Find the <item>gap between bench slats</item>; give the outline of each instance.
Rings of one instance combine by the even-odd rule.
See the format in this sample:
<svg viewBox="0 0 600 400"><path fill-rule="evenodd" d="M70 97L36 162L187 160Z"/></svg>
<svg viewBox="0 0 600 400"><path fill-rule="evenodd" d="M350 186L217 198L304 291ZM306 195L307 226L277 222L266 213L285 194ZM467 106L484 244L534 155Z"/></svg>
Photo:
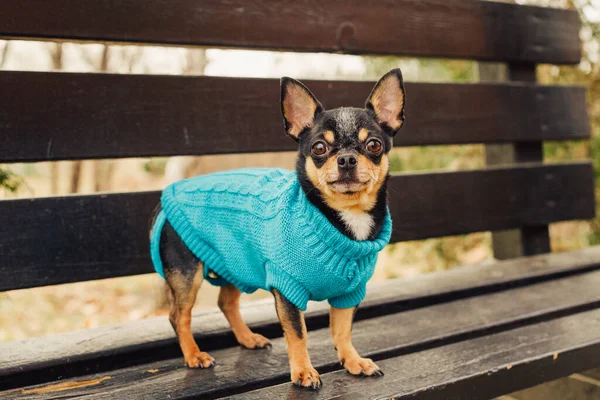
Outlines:
<svg viewBox="0 0 600 400"><path fill-rule="evenodd" d="M157 360L178 357L181 353L166 318L154 318L137 322L27 340L21 342L0 344L0 389L4 389L67 378L84 374L104 371ZM583 273L596 270L600 264L600 246L573 252L531 257L478 266L467 266L448 271L405 279L397 279L370 284L366 298L360 306L356 319L362 320L392 313L415 309L469 297ZM219 311L195 313L192 328L196 338L203 346L203 350L212 350L236 345L227 322ZM273 302L268 300L245 305L242 312L245 320L255 331L271 337L281 336L281 329L275 314ZM309 330L319 329L328 326L328 304L310 302L306 317Z"/></svg>
<svg viewBox="0 0 600 400"><path fill-rule="evenodd" d="M3 139L0 149L0 162L16 162L75 159L214 154L296 150L296 144L284 134L279 101L279 80L227 78L15 72L0 72L0 135ZM441 84L407 83L407 124L395 138L395 146L401 146L583 139L590 136L584 87L559 87L518 84L505 85L483 84ZM305 81L326 108L345 106L363 107L374 82Z"/></svg>
<svg viewBox="0 0 600 400"><path fill-rule="evenodd" d="M155 192L146 192L5 201L0 201L0 252L3 256L3 262L0 266L0 291L23 288L148 273L153 271L149 261L148 238L148 221L160 195ZM469 171L397 175L392 177L389 184L390 208L394 224L392 242L412 240L482 231L541 225L564 220L593 218L595 209L592 165L587 162L580 163L549 165L524 165Z"/></svg>
<svg viewBox="0 0 600 400"><path fill-rule="evenodd" d="M235 398L243 400L281 398L308 399L363 399L430 400L489 399L600 366L600 310L596 309L542 323L400 357L383 360L377 364L387 373L383 378L374 382L368 379L354 378L340 371L322 376L325 385L318 395L299 393L297 389L285 384L236 396Z"/></svg>
<svg viewBox="0 0 600 400"><path fill-rule="evenodd" d="M358 350L365 356L377 359L384 359L474 338L509 329L595 308L600 306L600 270L583 274L492 294L483 295L415 310L392 314L360 321L353 325L353 340ZM92 380L107 376L111 377L96 388L92 387L66 392L70 395L96 393L98 398L116 398L139 399L168 394L172 399L206 396L213 397L244 392L254 388L284 382L290 378L284 338L273 339L273 349L265 351L250 351L237 346L212 352L218 365L212 370L190 370L184 367L180 357L163 361L110 372L95 376L83 376L81 380ZM309 350L314 366L323 373L339 367L328 328L323 328L309 333ZM379 390L374 381L369 387ZM331 384L324 379L325 387ZM348 390L357 390L352 386ZM282 398L277 396L264 398ZM421 366L414 365L415 370Z"/></svg>
<svg viewBox="0 0 600 400"><path fill-rule="evenodd" d="M193 2L182 0L121 0L117 13L111 0L79 2L76 7L68 0L22 0L3 4L0 25L0 36L32 38L57 38L69 40L115 41L273 49L279 50L360 54L387 54L475 59L489 61L498 61L577 64L581 57L580 22L576 11L491 3L466 0L388 0L372 1L348 0L341 2L262 0L258 1L232 0L224 2Z"/></svg>

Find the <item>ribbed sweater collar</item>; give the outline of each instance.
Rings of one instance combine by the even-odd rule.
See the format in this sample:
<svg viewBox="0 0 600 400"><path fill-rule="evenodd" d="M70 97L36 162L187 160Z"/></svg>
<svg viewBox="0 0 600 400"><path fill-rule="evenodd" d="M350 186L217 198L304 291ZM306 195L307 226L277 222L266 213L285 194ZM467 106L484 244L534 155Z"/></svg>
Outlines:
<svg viewBox="0 0 600 400"><path fill-rule="evenodd" d="M306 196L299 183L298 184L300 203L299 211L303 222L301 225L302 232L306 239L312 235L319 241L345 257L352 259L358 259L380 252L389 242L391 237L392 227L392 223L389 211L386 214L383 226L379 235L373 240L369 240L359 241L351 239L338 230L317 207L310 202Z"/></svg>

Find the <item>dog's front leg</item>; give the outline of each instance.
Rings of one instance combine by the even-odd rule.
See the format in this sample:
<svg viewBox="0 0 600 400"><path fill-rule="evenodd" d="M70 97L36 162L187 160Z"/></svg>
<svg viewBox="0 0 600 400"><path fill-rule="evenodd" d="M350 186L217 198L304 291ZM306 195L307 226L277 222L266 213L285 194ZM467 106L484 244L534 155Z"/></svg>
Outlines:
<svg viewBox="0 0 600 400"><path fill-rule="evenodd" d="M272 290L275 300L276 310L283 329L287 345L289 359L291 372L291 379L294 384L300 386L313 389L319 389L322 385L320 377L318 373L313 367L311 363L307 348L307 331L305 322L303 312L282 296L280 292L275 289Z"/></svg>
<svg viewBox="0 0 600 400"><path fill-rule="evenodd" d="M351 339L352 325L356 307L352 308L340 309L331 307L330 314L330 320L333 342L338 354L338 358L342 366L352 375L377 376L382 376L383 372L379 368L371 359L360 357L353 345Z"/></svg>

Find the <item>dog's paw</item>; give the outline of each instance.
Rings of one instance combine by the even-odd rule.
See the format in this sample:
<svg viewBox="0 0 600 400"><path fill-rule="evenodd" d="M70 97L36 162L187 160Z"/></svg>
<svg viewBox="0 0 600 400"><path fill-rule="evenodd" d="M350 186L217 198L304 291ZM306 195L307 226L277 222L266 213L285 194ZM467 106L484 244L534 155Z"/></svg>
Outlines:
<svg viewBox="0 0 600 400"><path fill-rule="evenodd" d="M252 333L239 338L238 339L239 344L246 348L251 349L262 349L267 348L272 346L270 340L263 336L255 333Z"/></svg>
<svg viewBox="0 0 600 400"><path fill-rule="evenodd" d="M383 371L370 359L366 358L357 357L352 359L342 360L340 362L349 373L353 375L370 376L378 377L384 375Z"/></svg>
<svg viewBox="0 0 600 400"><path fill-rule="evenodd" d="M189 355L185 355L185 361L186 365L190 368L209 368L214 366L215 362L214 358L207 353L197 351L199 352L194 352Z"/></svg>
<svg viewBox="0 0 600 400"><path fill-rule="evenodd" d="M311 366L297 371L292 371L291 378L294 385L315 390L321 389L322 384L319 373Z"/></svg>

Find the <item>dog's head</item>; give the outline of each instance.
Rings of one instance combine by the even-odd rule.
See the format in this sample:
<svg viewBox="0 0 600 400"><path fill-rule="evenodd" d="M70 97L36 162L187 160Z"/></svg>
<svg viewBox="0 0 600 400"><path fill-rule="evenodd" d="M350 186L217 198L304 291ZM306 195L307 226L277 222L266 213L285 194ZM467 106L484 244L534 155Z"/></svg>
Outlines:
<svg viewBox="0 0 600 400"><path fill-rule="evenodd" d="M283 78L281 82L281 101L286 133L299 143L299 155L297 167L298 175L304 186L311 185L310 190L317 189L325 203L334 210L343 211L357 207L363 211L368 211L374 207L377 200L377 194L382 188L388 176L389 168L388 154L392 147L392 139L404 123L404 89L402 75L400 69L394 69L382 77L373 89L366 102L364 109L354 108L339 108L326 111L309 89L300 82L290 78Z"/></svg>

